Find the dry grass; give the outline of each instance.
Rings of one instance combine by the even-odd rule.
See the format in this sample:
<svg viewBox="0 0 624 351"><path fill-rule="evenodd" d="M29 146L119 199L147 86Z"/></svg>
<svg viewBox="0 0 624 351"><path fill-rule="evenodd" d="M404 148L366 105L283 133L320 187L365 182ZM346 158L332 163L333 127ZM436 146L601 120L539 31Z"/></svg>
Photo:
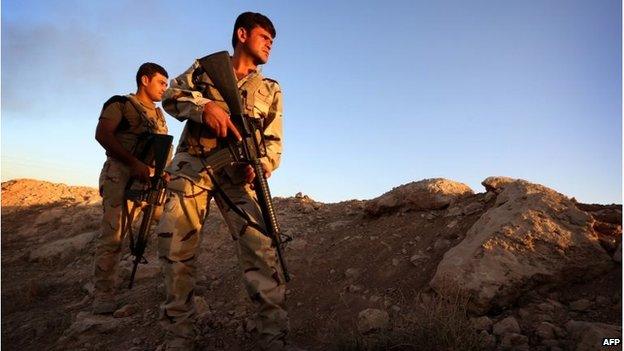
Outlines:
<svg viewBox="0 0 624 351"><path fill-rule="evenodd" d="M392 330L383 331L370 335L365 335L343 332L336 335L334 350L357 351L373 351L382 350L405 351L418 351L422 350L432 351L463 350L468 351L484 349L483 342L471 325L467 312L469 299L466 294L455 292L442 296L419 295L418 301L421 301L411 314L395 317Z"/></svg>

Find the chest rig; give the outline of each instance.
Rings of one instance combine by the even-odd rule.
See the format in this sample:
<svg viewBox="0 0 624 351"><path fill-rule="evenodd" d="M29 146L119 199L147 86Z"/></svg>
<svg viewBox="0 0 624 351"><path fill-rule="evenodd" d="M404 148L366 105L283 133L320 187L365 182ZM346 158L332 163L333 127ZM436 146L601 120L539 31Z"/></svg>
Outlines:
<svg viewBox="0 0 624 351"><path fill-rule="evenodd" d="M239 81L238 86L244 109L244 114L248 116L250 121L256 125L257 129L256 137L263 147L263 153L266 154L266 150L264 147L264 136L262 132L264 129L264 119L268 113L270 94L262 75L256 72L253 72ZM186 127L185 135L182 139L179 151L185 151L194 156L203 157L209 157L217 151L228 146L222 140L218 140L216 136L210 129L203 125L192 121L188 121ZM212 82L209 76L201 69L196 69L192 77L194 84L201 93L203 97L209 99L223 109L229 114L231 114L228 106L221 95Z"/></svg>

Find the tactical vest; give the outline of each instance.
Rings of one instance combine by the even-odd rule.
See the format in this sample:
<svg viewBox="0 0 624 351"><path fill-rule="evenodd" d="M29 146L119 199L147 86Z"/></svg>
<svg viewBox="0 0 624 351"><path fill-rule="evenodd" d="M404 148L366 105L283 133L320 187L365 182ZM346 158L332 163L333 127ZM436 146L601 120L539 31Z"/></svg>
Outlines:
<svg viewBox="0 0 624 351"><path fill-rule="evenodd" d="M165 119L160 109L156 108L156 116L149 116L146 110L133 95L129 95L123 96L117 95L110 98L104 105L103 110L113 103L118 103L122 113L122 119L115 132L115 137L126 150L133 152L141 135L148 133L161 134L167 134L168 132Z"/></svg>

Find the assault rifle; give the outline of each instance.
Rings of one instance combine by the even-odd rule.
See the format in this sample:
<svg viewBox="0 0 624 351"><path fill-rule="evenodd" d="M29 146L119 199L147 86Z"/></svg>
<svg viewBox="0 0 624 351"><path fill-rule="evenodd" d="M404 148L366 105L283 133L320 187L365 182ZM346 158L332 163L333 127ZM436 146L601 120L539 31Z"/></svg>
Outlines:
<svg viewBox="0 0 624 351"><path fill-rule="evenodd" d="M232 122L238 130L242 137L241 141L229 138L228 147L235 163L249 164L255 172L254 187L266 229L263 234L270 238L276 250L279 262L286 282L291 281L283 255L282 247L283 243L269 188L260 159L266 152L264 146L263 129L257 124L258 119L245 115L239 90L228 51L222 51L204 57L199 60L200 65L208 76L228 107ZM261 140L257 139L256 134L260 135Z"/></svg>
<svg viewBox="0 0 624 351"><path fill-rule="evenodd" d="M136 238L134 237L132 229L132 215L129 216L129 220L126 224L130 233L130 251L133 258L133 267L130 279L129 289L132 288L138 265L148 263L144 256L149 236L149 231L155 210L159 206L163 204L165 193L165 182L163 178L164 169L166 165L170 151L173 137L169 135L157 134L147 134L145 137L140 139L141 149L138 156L139 160L148 165L153 165L155 168L155 173L150 179L148 183L135 182L132 178L128 183L125 191L126 199L134 202L142 207L142 220Z"/></svg>

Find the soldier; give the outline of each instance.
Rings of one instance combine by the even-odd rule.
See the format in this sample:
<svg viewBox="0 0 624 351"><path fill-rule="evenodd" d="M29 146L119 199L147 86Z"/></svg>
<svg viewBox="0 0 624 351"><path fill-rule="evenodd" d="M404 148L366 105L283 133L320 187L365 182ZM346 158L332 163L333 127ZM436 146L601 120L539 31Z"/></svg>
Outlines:
<svg viewBox="0 0 624 351"><path fill-rule="evenodd" d="M233 137L240 139L240 134L230 120L223 101L216 97L208 77L196 60L191 67L178 77L172 80L163 102L164 109L178 120L186 122L175 157L168 171L171 175L163 215L156 231L159 239L159 254L165 278L166 299L161 308L161 323L168 332L167 350L190 350L194 348L194 318L196 313L193 297L198 249L203 221L207 217L210 199L214 197L236 244L240 267L248 294L258 309L256 322L259 347L268 350L282 350L285 345L285 338L289 328L287 314L283 307L285 286L271 239L262 234L236 213L246 212L255 223L263 223L257 200L250 184L256 176L250 166L228 166L210 176L206 157L217 151L217 138ZM245 113L263 120L267 156L261 160L267 177L279 166L282 147L282 96L279 84L274 80L263 77L258 66L267 63L276 32L271 21L261 13L244 12L235 21L232 42L234 52L231 58L241 95L244 99ZM236 212L228 204L239 206Z"/></svg>
<svg viewBox="0 0 624 351"><path fill-rule="evenodd" d="M150 176L154 173L154 169L137 159L132 153L139 139L139 135L146 132L160 134L167 134L167 127L163 113L154 103L160 101L167 87L168 75L164 68L154 63L143 63L136 74L137 93L123 96L113 96L104 104L96 130L95 139L105 148L107 157L100 175L99 184L99 191L103 199L103 212L102 229L97 241L94 264L94 277L95 297L92 308L95 314L113 313L117 306L114 293L123 236L122 230L125 223L124 213L131 204L125 200L124 191L128 180L132 177L142 181L148 181Z"/></svg>

